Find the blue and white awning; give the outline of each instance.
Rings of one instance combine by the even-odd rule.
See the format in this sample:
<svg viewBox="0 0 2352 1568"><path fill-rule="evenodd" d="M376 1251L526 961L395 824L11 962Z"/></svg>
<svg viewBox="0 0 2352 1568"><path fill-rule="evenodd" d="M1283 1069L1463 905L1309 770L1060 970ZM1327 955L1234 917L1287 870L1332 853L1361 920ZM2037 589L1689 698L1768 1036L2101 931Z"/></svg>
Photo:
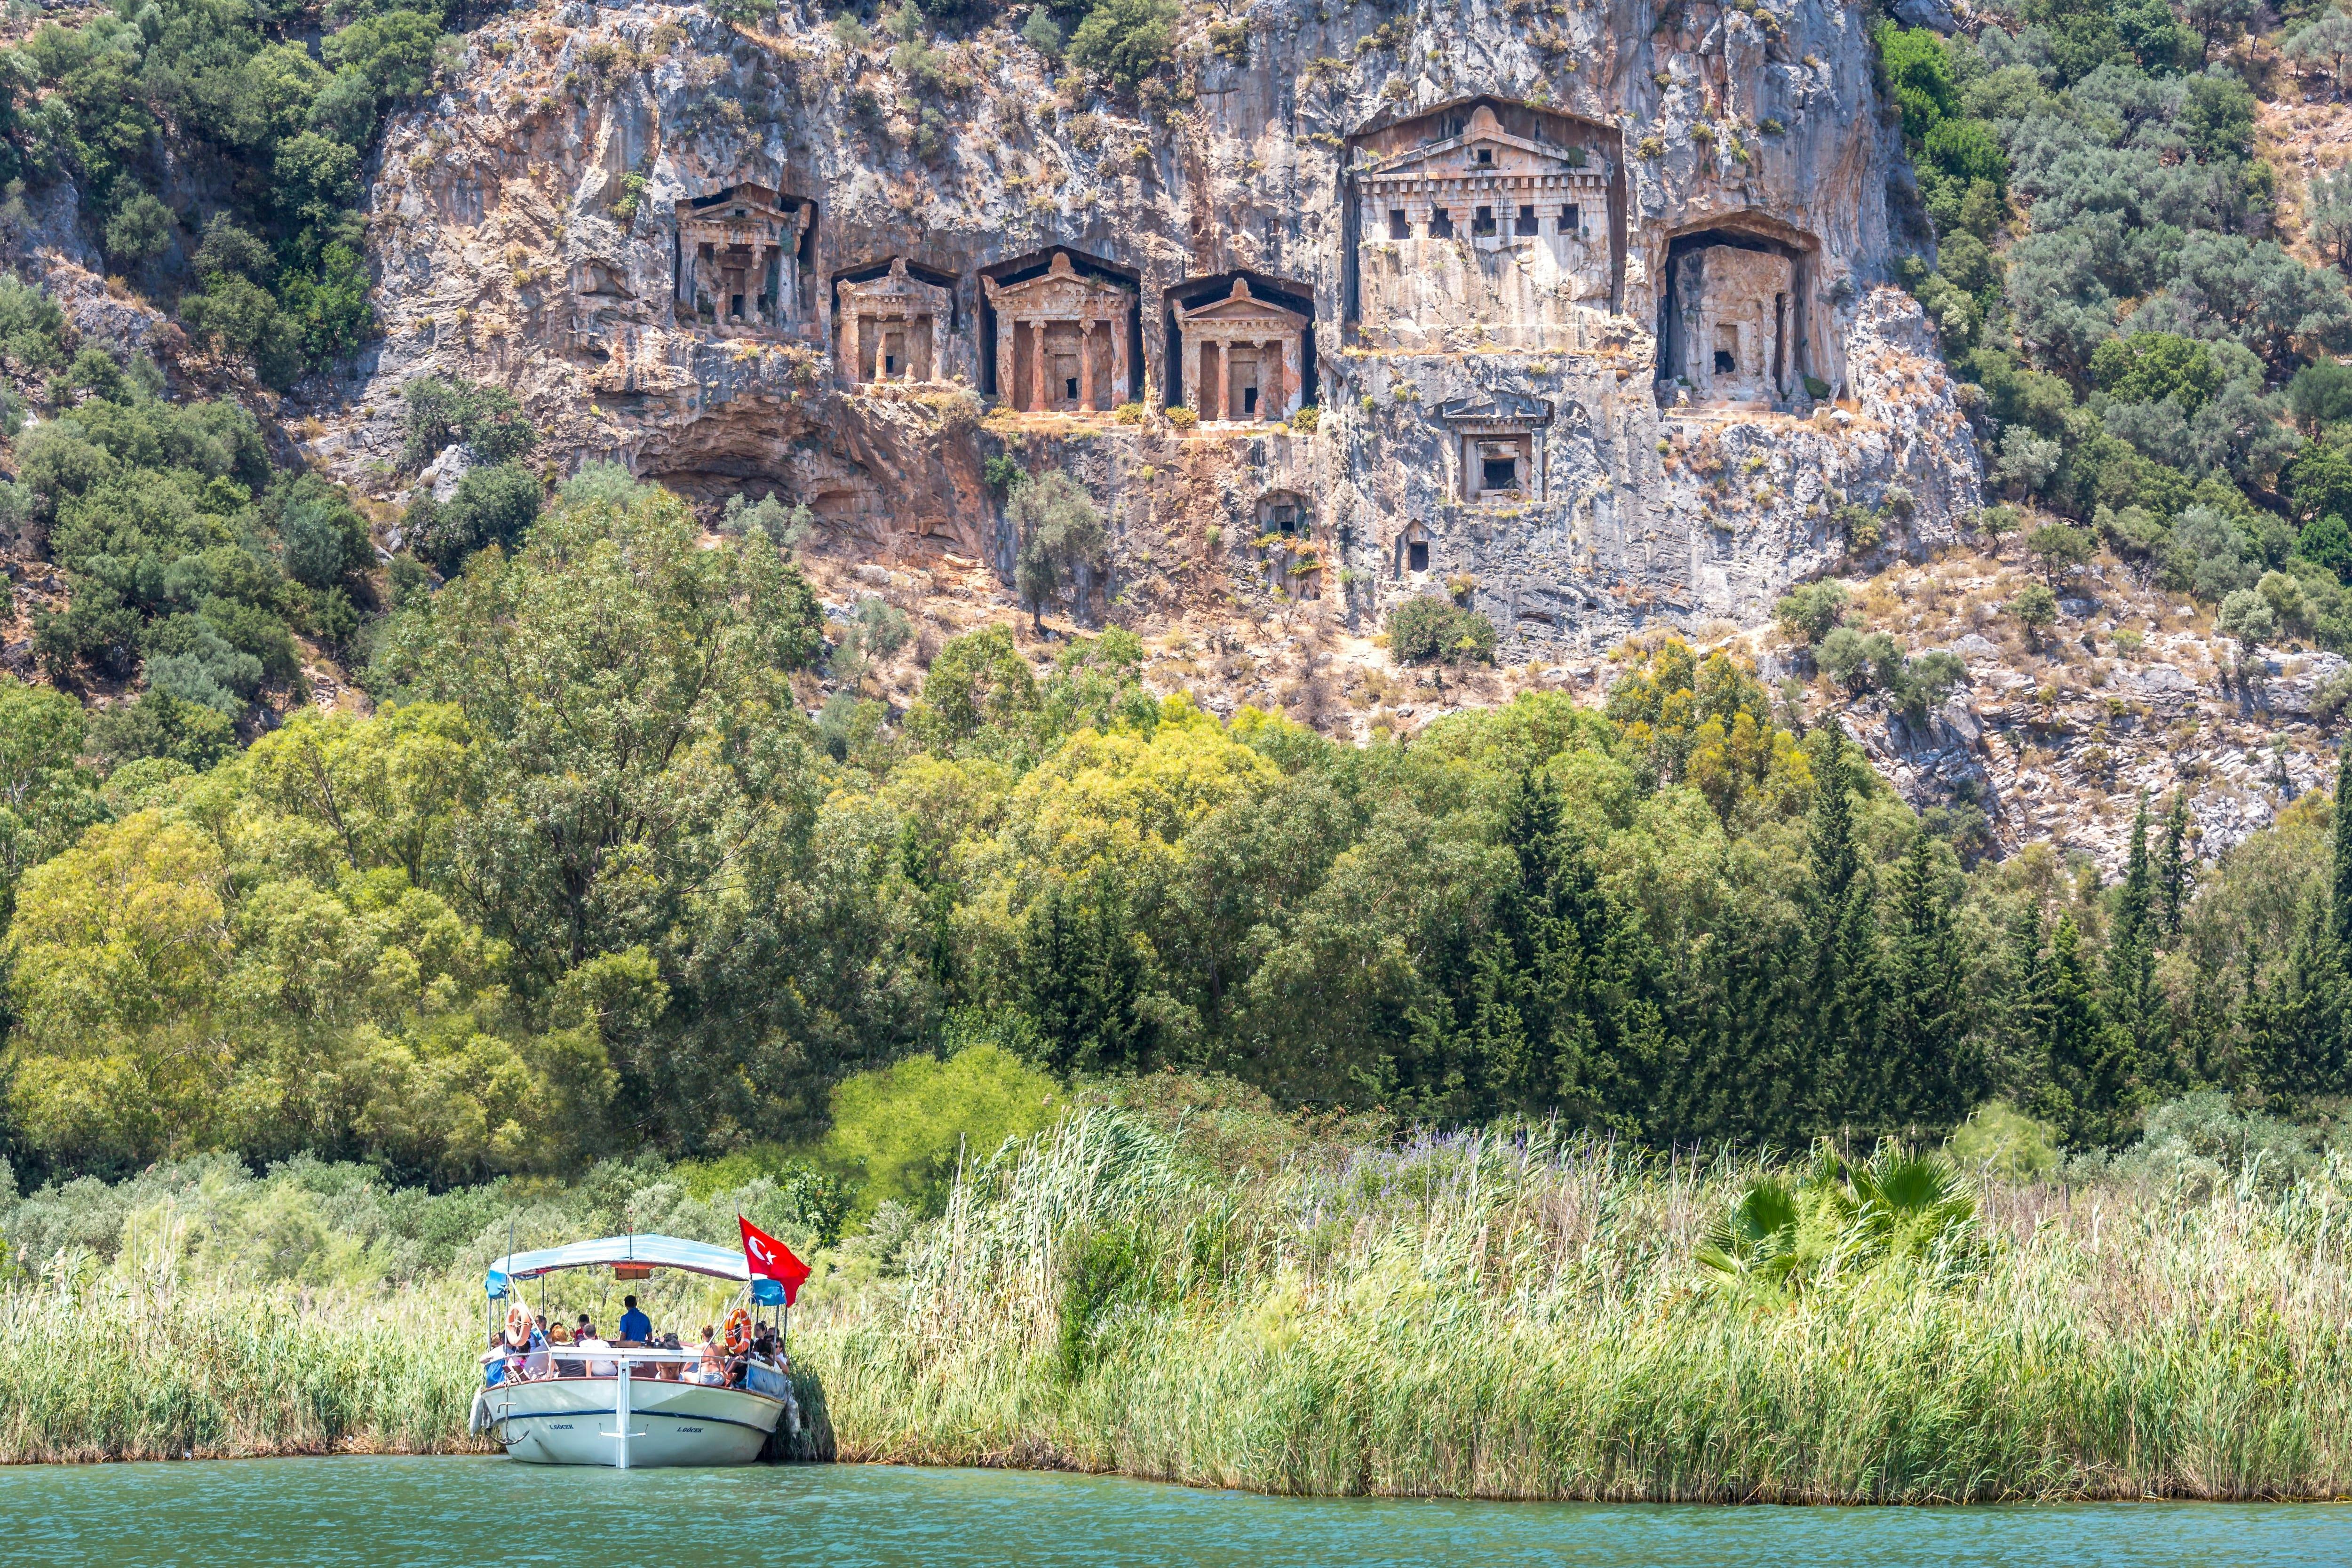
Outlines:
<svg viewBox="0 0 2352 1568"><path fill-rule="evenodd" d="M559 1247L509 1255L491 1262L486 1279L487 1293L493 1298L504 1296L511 1281L534 1279L554 1271L596 1266L632 1265L675 1268L719 1279L743 1281L750 1278L748 1261L740 1249L660 1235L633 1234L572 1243Z"/></svg>

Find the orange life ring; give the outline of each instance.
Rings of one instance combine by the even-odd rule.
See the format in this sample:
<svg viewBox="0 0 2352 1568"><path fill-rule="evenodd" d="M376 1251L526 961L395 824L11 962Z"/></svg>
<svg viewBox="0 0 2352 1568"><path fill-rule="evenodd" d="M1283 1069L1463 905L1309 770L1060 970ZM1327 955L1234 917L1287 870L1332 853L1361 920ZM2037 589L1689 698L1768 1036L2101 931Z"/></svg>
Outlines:
<svg viewBox="0 0 2352 1568"><path fill-rule="evenodd" d="M740 1353L748 1348L751 1337L751 1318L747 1310L738 1306L730 1312L725 1324L725 1347L730 1354Z"/></svg>
<svg viewBox="0 0 2352 1568"><path fill-rule="evenodd" d="M504 1338L509 1347L519 1349L527 1348L535 1319L528 1307L519 1301L510 1306L505 1321Z"/></svg>

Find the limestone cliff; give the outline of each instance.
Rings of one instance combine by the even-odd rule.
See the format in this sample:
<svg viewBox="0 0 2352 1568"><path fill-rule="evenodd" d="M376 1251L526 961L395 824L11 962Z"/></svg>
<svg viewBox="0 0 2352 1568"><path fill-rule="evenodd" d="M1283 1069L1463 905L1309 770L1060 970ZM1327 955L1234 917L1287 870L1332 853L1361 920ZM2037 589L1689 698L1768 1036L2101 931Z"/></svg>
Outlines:
<svg viewBox="0 0 2352 1568"><path fill-rule="evenodd" d="M1278 0L1188 18L1177 70L1121 102L1055 68L1005 26L894 48L789 4L767 30L733 30L697 8L569 3L481 28L448 90L391 124L370 187L370 248L387 337L318 409L313 460L387 496L401 384L440 369L515 388L567 463L611 456L699 498L770 489L814 506L835 549L908 565L952 552L1009 569L1011 549L981 466L1000 450L1071 468L1103 503L1120 543L1112 582L1085 584L1080 612L1150 622L1207 595L1319 599L1366 630L1398 595L1450 590L1491 614L1519 657L1599 647L1651 621L1756 620L1784 584L1868 545L1863 517L1893 546L1937 543L1979 499L1977 454L1915 306L1887 286L1909 174L1874 90L1863 14L1833 3L1467 5L1414 11ZM1007 292L1049 272L1091 280L1095 319L1013 320ZM1267 333L1212 344L1205 302L1244 296L1266 304Z"/></svg>

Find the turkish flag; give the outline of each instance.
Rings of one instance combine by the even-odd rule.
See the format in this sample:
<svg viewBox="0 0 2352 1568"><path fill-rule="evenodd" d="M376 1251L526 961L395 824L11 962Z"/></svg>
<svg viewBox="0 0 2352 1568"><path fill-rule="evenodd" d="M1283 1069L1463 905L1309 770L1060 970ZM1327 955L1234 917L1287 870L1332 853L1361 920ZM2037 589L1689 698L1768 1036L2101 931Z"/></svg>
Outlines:
<svg viewBox="0 0 2352 1568"><path fill-rule="evenodd" d="M742 1243L751 1276L776 1280L782 1288L787 1307L794 1303L798 1289L812 1273L808 1266L797 1258L785 1244L765 1233L739 1215Z"/></svg>

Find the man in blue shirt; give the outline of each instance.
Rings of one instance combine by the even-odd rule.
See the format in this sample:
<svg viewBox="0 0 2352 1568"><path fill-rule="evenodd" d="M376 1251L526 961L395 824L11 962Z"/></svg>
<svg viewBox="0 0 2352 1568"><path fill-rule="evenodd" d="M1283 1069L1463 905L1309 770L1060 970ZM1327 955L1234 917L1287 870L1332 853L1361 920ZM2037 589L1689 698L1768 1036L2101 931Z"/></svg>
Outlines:
<svg viewBox="0 0 2352 1568"><path fill-rule="evenodd" d="M649 1318L638 1309L636 1298L633 1294L625 1297L625 1310L618 1323L619 1340L633 1344L641 1344L652 1339L652 1327Z"/></svg>

